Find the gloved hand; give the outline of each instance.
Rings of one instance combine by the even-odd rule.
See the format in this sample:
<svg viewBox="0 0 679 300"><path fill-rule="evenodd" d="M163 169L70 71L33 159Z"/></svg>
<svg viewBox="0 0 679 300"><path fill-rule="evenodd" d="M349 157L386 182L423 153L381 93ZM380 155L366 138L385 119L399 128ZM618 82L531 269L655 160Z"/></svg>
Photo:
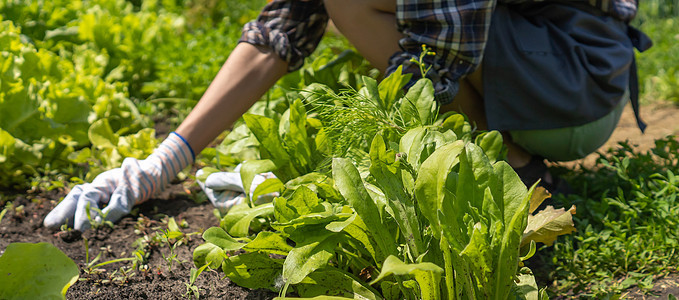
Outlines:
<svg viewBox="0 0 679 300"><path fill-rule="evenodd" d="M238 204L246 201L241 177L239 172L240 166L239 164L233 172L216 172L208 175L204 182L197 180L198 183L207 196L211 203L223 213L229 210L234 206ZM276 177L272 173L257 174L254 178L251 187L250 196L254 193L256 187L267 179ZM259 201L271 198L277 195L271 195L267 194L259 197ZM196 171L196 177L200 177L203 173L203 169Z"/></svg>
<svg viewBox="0 0 679 300"><path fill-rule="evenodd" d="M183 137L173 131L159 146L155 151L144 160L139 160L132 158L126 158L121 167L101 173L92 182L75 186L69 193L44 219L44 226L51 228L57 228L64 223L77 230L86 230L91 226L87 216L87 205L89 204L91 218L98 222L102 221L96 210L100 208L102 204L109 203L101 211L106 220L114 222L130 212L133 206L147 200L157 192L162 191L179 172L194 161L195 157L193 151Z"/></svg>

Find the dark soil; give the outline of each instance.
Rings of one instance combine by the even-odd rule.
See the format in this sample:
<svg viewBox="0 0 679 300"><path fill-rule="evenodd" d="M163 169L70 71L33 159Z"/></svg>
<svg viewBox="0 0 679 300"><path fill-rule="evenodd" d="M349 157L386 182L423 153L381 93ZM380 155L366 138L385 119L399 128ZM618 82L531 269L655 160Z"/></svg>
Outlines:
<svg viewBox="0 0 679 300"><path fill-rule="evenodd" d="M170 271L168 262L162 256L168 256L171 248L161 243L152 243L147 247L148 259L144 266L138 269L131 269L132 262L128 261L109 264L86 273L85 241L89 245L89 261L101 253L100 263L118 258L132 257L132 252L137 248L133 243L145 235L151 237L160 230L167 229L167 217L173 217L180 225L184 220L189 227L180 229L185 233L201 232L210 227L219 225L219 221L213 213L213 208L209 203L197 204L190 196L199 190L185 191L182 185L175 185L155 199L139 206L135 215L126 216L118 222L112 228L105 226L97 230L89 230L85 232L51 230L42 226L42 220L46 215L66 193L66 191L55 191L37 194L29 194L16 195L10 198L15 207L23 205L23 213L8 211L0 225L0 255L11 242L47 242L53 244L75 261L81 271L80 278L67 292L67 299L182 299L186 297L191 268L195 268L192 258L193 250L204 241L199 234L189 235L183 245L176 247L177 258L180 262L174 262ZM200 298L209 299L273 299L277 294L264 290L252 290L235 285L221 273L214 271L205 271L198 278L195 284L200 290ZM127 271L130 276L124 276L121 271Z"/></svg>
<svg viewBox="0 0 679 300"><path fill-rule="evenodd" d="M174 262L171 270L163 256L169 255L169 247L160 243L151 243L147 248L148 257L144 267L132 270L130 261L110 264L86 273L85 241L89 245L89 260L101 254L100 262L118 258L132 257L132 252L137 248L133 243L144 235L151 237L159 231L167 228L167 217L174 217L178 224L185 221L188 227L181 230L185 233L201 232L219 223L209 202L198 204L193 200L200 191L195 185L185 183L173 185L169 190L140 206L134 214L125 217L112 227L84 232L50 230L41 226L45 216L68 191L63 189L46 192L14 192L0 191L3 199L11 201L15 207L23 205L23 210L10 210L0 222L0 254L12 242L50 242L74 260L81 270L80 280L69 289L67 299L175 299L186 298L187 286L190 276L190 269L195 267L192 260L192 251L203 242L199 234L189 236L184 244L177 248L177 259L182 262ZM679 133L679 110L676 106L660 103L644 106L642 116L650 124L646 134L642 135L636 127L631 110L625 112L618 128L605 148L613 146L619 141L629 140L641 149L648 149L653 146L653 141L666 135ZM216 271L206 271L201 274L195 284L200 290L200 297L208 299L271 299L277 294L266 290L250 290L236 285ZM679 296L679 275L673 274L667 277L657 279L652 295L644 295L633 288L623 297L630 299L660 298L666 300L669 293ZM590 163L594 161L593 156L569 164ZM548 285L544 278L538 278L542 286ZM122 271L131 272L125 277ZM557 298L567 298L576 296L563 296ZM0 208L5 205L0 199ZM191 186L190 191L184 186Z"/></svg>

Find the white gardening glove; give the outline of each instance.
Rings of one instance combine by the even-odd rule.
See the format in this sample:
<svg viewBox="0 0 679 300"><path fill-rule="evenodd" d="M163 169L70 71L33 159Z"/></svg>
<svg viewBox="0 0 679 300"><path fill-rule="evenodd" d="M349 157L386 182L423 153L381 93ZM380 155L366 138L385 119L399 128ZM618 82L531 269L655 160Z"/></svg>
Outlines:
<svg viewBox="0 0 679 300"><path fill-rule="evenodd" d="M108 203L101 211L108 221L114 222L130 212L133 206L147 200L157 192L162 191L178 173L193 162L195 158L193 151L183 137L173 131L159 146L155 151L144 160L139 160L132 158L126 158L121 167L101 173L92 182L75 186L69 193L44 219L44 226L51 228L57 228L63 224L67 224L77 230L87 230L90 226L86 209L89 203L91 218L98 222L102 221L96 210Z"/></svg>
<svg viewBox="0 0 679 300"><path fill-rule="evenodd" d="M207 196L211 203L223 213L226 212L236 205L245 202L246 198L244 193L244 189L239 171L241 165L238 165L233 172L216 172L208 175L204 182L197 180L198 183ZM275 177L271 172L260 174L255 175L251 186L250 195L252 195L256 189L256 187L267 179ZM258 200L268 199L277 195L267 195L260 196ZM203 173L203 169L196 171L196 177L200 177Z"/></svg>

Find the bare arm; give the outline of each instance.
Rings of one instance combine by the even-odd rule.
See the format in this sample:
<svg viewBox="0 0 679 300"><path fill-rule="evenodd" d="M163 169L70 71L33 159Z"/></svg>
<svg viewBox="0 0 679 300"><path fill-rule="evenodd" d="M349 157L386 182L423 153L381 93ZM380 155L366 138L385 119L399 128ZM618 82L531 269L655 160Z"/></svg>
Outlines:
<svg viewBox="0 0 679 300"><path fill-rule="evenodd" d="M191 146L195 153L199 153L222 132L234 123L244 113L270 88L274 85L277 80L287 73L287 63L285 62L269 49L255 46L245 43L240 43L235 48L210 85L198 103L184 121L179 125L176 132L183 136Z"/></svg>

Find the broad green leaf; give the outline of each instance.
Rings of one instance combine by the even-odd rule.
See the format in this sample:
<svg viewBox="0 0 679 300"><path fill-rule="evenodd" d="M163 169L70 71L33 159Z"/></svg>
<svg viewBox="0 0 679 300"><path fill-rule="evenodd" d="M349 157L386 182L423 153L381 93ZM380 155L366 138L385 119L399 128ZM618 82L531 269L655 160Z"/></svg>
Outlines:
<svg viewBox="0 0 679 300"><path fill-rule="evenodd" d="M222 270L229 279L240 286L251 289L268 289L276 291L282 283L281 274L283 267L283 260L270 258L268 254L255 252L251 252L229 257L225 259L222 265Z"/></svg>
<svg viewBox="0 0 679 300"><path fill-rule="evenodd" d="M531 241L540 242L551 247L557 236L562 235L569 234L575 231L574 224L572 218L576 211L575 206L571 206L571 208L567 210L563 208L555 209L551 206L547 206L545 209L533 215L529 215L527 225L523 233L523 237L520 246L523 246L527 244Z"/></svg>
<svg viewBox="0 0 679 300"><path fill-rule="evenodd" d="M287 205L295 210L299 217L313 212L320 212L324 210L316 194L307 187L305 186L301 186L296 189L291 198L287 201Z"/></svg>
<svg viewBox="0 0 679 300"><path fill-rule="evenodd" d="M312 172L293 179L285 183L285 188L288 190L296 190L300 186L304 185L316 193L321 198L331 202L338 202L342 200L340 194L335 188L334 180L330 176L316 172Z"/></svg>
<svg viewBox="0 0 679 300"><path fill-rule="evenodd" d="M413 256L417 257L425 251L419 226L419 221L416 214L412 196L408 194L402 180L400 162L396 160L396 153L387 150L383 139L380 135L376 135L371 144L370 153L371 165L369 169L376 181L378 185L387 197L387 202L394 214L394 218L398 224L402 235L409 246Z"/></svg>
<svg viewBox="0 0 679 300"><path fill-rule="evenodd" d="M300 216L299 215L294 208L287 204L288 200L283 197L277 197L273 199L274 211L274 217L278 223L286 223Z"/></svg>
<svg viewBox="0 0 679 300"><path fill-rule="evenodd" d="M256 160L243 162L241 166L240 173L243 186L245 194L248 198L251 191L252 182L257 174L264 173L277 170L277 166L274 161L266 159L268 160Z"/></svg>
<svg viewBox="0 0 679 300"><path fill-rule="evenodd" d="M260 149L263 159L270 159L279 168L284 168L284 172L290 172L290 174L286 174L289 178L293 178L299 175L297 171L289 167L290 157L285 148L277 130L276 122L270 118L258 115L248 114L244 114L243 118L251 132L255 135L260 144Z"/></svg>
<svg viewBox="0 0 679 300"><path fill-rule="evenodd" d="M434 88L430 79L419 79L408 91L405 96L406 103L402 104L402 108L409 106L413 107L418 118L420 124L425 125L431 125L436 115L438 107L437 103L434 98Z"/></svg>
<svg viewBox="0 0 679 300"><path fill-rule="evenodd" d="M350 217L345 220L332 222L326 225L325 228L330 231L335 232L340 232L350 225L354 222L358 215L352 212L351 217Z"/></svg>
<svg viewBox="0 0 679 300"><path fill-rule="evenodd" d="M413 149L420 149L423 147L421 144L423 138L427 131L424 127L417 127L407 131L399 141L399 151L407 154L408 163L416 169L419 169L419 157L415 158L412 153L421 153L421 150L410 150Z"/></svg>
<svg viewBox="0 0 679 300"><path fill-rule="evenodd" d="M324 128L321 128L316 134L314 141L315 150L321 154L325 156L332 156L333 143L328 135L328 131Z"/></svg>
<svg viewBox="0 0 679 300"><path fill-rule="evenodd" d="M441 125L441 131L444 132L448 130L453 131L458 138L463 140L466 142L471 142L471 125L465 121L464 115L455 113L445 118Z"/></svg>
<svg viewBox="0 0 679 300"><path fill-rule="evenodd" d="M248 235L250 224L254 218L273 213L273 203L268 203L262 204L252 208L249 207L244 203L232 207L224 218L220 221L220 227L232 236L243 237Z"/></svg>
<svg viewBox="0 0 679 300"><path fill-rule="evenodd" d="M379 293L365 283L361 281L352 274L338 269L328 267L319 269L310 274L301 282L295 286L295 289L301 297L319 297L317 296L349 297L349 299L361 299L370 300L381 299Z"/></svg>
<svg viewBox="0 0 679 300"><path fill-rule="evenodd" d="M519 248L522 238L523 233L526 227L530 199L535 185L526 193L525 187L511 167L503 161L499 161L495 164L497 173L498 171L503 178L504 188L504 208L505 224L499 251L495 264L495 276L493 286L493 295L508 295L513 284L513 277L516 273L518 263L507 263L510 262L518 262L519 252Z"/></svg>
<svg viewBox="0 0 679 300"><path fill-rule="evenodd" d="M293 284L299 283L309 274L319 268L326 266L328 262L334 255L334 250L338 243L338 234L327 231L313 232L309 230L304 238L310 242L299 244L288 253L283 266L283 277L286 283Z"/></svg>
<svg viewBox="0 0 679 300"><path fill-rule="evenodd" d="M499 179L498 185L501 190L501 197L494 192L493 196L496 200L501 199L501 209L503 212L503 219L505 224L505 228L510 228L509 224L517 213L521 212L523 208L523 201L527 194L529 197L532 193L532 187L529 195L525 186L511 166L503 161L498 161L493 166Z"/></svg>
<svg viewBox="0 0 679 300"><path fill-rule="evenodd" d="M539 300L539 290L537 284L533 275L527 272L531 272L529 270L525 273L521 273L516 277L515 284L512 291L516 299L535 300Z"/></svg>
<svg viewBox="0 0 679 300"><path fill-rule="evenodd" d="M308 142L306 125L307 121L305 108L300 99L296 99L290 106L289 111L290 116L289 123L289 129L284 136L284 140L289 153L295 153L290 158L296 167L302 174L311 171L311 148Z"/></svg>
<svg viewBox="0 0 679 300"><path fill-rule="evenodd" d="M413 276L419 285L421 293L421 299L440 299L440 289L439 284L443 270L442 268L432 263L424 262L426 263L408 264L403 262L395 256L391 255L385 260L380 273L370 284L373 285L386 277L392 275L396 275Z"/></svg>
<svg viewBox="0 0 679 300"><path fill-rule="evenodd" d="M222 228L218 227L211 227L204 231L202 235L203 239L208 242L218 246L226 251L231 251L241 249L245 244L237 241L227 234Z"/></svg>
<svg viewBox="0 0 679 300"><path fill-rule="evenodd" d="M466 260L468 266L473 272L479 286L482 287L480 291L482 293L481 297L486 299L494 297L489 293L487 294L483 293L490 290L493 270L493 255L489 241L491 237L488 231L488 227L479 222L475 224L469 242L460 254L459 254L462 259Z"/></svg>
<svg viewBox="0 0 679 300"><path fill-rule="evenodd" d="M456 142L442 146L429 156L422 164L415 182L415 196L421 212L428 219L430 224L433 228L433 234L438 238L441 231L437 212L441 207L442 202L446 192L446 184L448 176L452 168L458 162L458 156L464 148L464 141L456 141Z"/></svg>
<svg viewBox="0 0 679 300"><path fill-rule="evenodd" d="M88 136L92 144L96 147L100 149L109 148L116 148L118 144L119 137L114 133L107 119L101 119L94 122L90 127L88 131Z"/></svg>
<svg viewBox="0 0 679 300"><path fill-rule="evenodd" d="M382 253L387 254L395 254L397 245L391 234L383 224L377 207L366 190L358 171L349 159L341 158L334 158L332 164L332 172L337 188L347 201L354 209L365 223L377 242L380 246Z"/></svg>
<svg viewBox="0 0 679 300"><path fill-rule="evenodd" d="M379 96L383 103L383 107L384 107L386 111L390 110L395 102L400 98L403 93L403 88L409 81L413 74L402 74L402 68L400 65L396 70L387 77L380 82L378 86ZM432 99L433 97L433 89L432 91Z"/></svg>
<svg viewBox="0 0 679 300"><path fill-rule="evenodd" d="M225 251L217 245L207 242L200 245L194 249L193 256L193 261L196 266L203 266L209 263L210 269L216 269L220 267L225 258Z"/></svg>
<svg viewBox="0 0 679 300"><path fill-rule="evenodd" d="M481 148L473 144L467 144L462 152L459 156L459 167L458 176L454 177L455 183L455 197L446 199L455 199L449 204L444 202L444 207L450 205L450 209L443 212L447 219L454 219L457 221L455 225L461 228L467 227L466 223L463 219L468 214L476 222L482 222L488 227L489 221L486 217L482 215L485 200L487 199L486 192L493 174L493 168ZM447 188L451 189L452 187L449 183ZM466 236L464 242L467 242Z"/></svg>
<svg viewBox="0 0 679 300"><path fill-rule="evenodd" d="M4 163L12 154L14 150L15 146L15 138L10 134L6 131L2 130L2 128L0 128L0 163Z"/></svg>
<svg viewBox="0 0 679 300"><path fill-rule="evenodd" d="M504 149L503 138L499 131L489 131L481 134L476 137L475 143L483 149L486 155L492 163L502 158Z"/></svg>
<svg viewBox="0 0 679 300"><path fill-rule="evenodd" d="M48 243L10 243L0 258L0 298L5 299L65 299L65 295L69 287L76 282L79 276L79 270L75 263L56 247Z"/></svg>
<svg viewBox="0 0 679 300"><path fill-rule="evenodd" d="M293 247L289 245L286 240L281 234L267 231L262 231L257 234L255 239L248 243L243 247L244 250L252 252L259 252L275 254L282 255L287 255L288 253Z"/></svg>
<svg viewBox="0 0 679 300"><path fill-rule="evenodd" d="M136 133L120 137L118 145L118 149L121 154L126 157L133 157L139 159L143 159L153 152L159 141L155 137L155 130L151 128L144 128Z"/></svg>
<svg viewBox="0 0 679 300"><path fill-rule="evenodd" d="M364 221L357 214L356 217L352 223L343 229L343 232L360 243L359 247L361 247L360 250L363 250L368 253L375 263L377 265L382 262L386 255L382 252L370 231Z"/></svg>
<svg viewBox="0 0 679 300"><path fill-rule="evenodd" d="M284 188L283 183L277 178L268 178L258 185L255 189L251 198L258 202L259 197L265 195L273 193L280 193ZM264 197L267 198L269 197Z"/></svg>

